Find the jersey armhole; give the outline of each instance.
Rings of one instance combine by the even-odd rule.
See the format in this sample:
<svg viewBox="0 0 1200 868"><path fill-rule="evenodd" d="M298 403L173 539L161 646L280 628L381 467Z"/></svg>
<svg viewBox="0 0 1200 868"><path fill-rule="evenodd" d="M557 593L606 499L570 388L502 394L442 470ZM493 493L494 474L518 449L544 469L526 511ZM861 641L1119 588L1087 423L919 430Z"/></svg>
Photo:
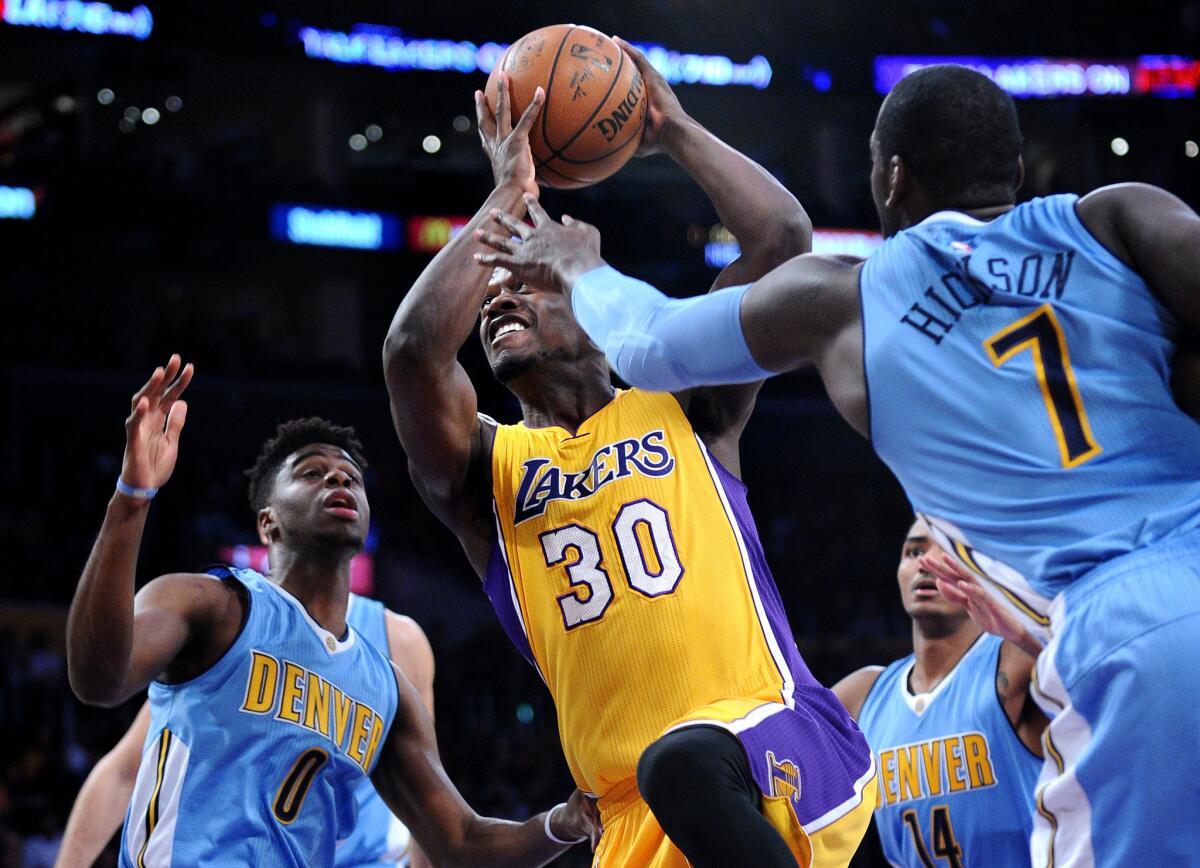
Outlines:
<svg viewBox="0 0 1200 868"><path fill-rule="evenodd" d="M1078 212L1078 205L1083 197L1077 197L1069 204L1070 218L1083 242L1088 245L1092 252L1096 253L1110 265L1120 272L1134 277L1144 283L1144 278L1130 265L1123 260L1092 232Z"/></svg>
<svg viewBox="0 0 1200 868"><path fill-rule="evenodd" d="M890 668L892 664L889 664L881 669L876 675L870 686L864 694L860 704L856 722L861 720L869 702L881 681Z"/></svg>
<svg viewBox="0 0 1200 868"><path fill-rule="evenodd" d="M995 664L993 669L992 688L992 695L996 702L1000 714L1013 738L1024 751L1030 756L1041 762L1045 758L1036 754L1022 739L1017 727L1009 717L996 685L999 677L1003 648L1008 640L1002 640L997 646Z"/></svg>
<svg viewBox="0 0 1200 868"><path fill-rule="evenodd" d="M215 569L208 572L214 579L230 586L242 604L242 618L238 631L227 649L215 660L201 671L184 681L168 682L155 678L151 683L162 689L175 690L194 685L225 665L233 656L246 632L253 608L252 594L249 587L238 578L232 571L225 569L222 575L217 575Z"/></svg>

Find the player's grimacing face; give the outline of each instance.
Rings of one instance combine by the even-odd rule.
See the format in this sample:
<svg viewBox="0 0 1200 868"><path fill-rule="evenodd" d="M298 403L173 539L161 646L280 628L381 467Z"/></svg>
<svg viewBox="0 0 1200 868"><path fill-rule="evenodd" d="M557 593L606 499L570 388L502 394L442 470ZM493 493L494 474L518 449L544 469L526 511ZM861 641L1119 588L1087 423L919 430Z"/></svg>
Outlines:
<svg viewBox="0 0 1200 868"><path fill-rule="evenodd" d="M519 283L506 270L497 268L493 274L480 310L479 336L493 373L500 382L508 382L536 365L539 361L550 358L573 359L595 350L573 317L565 295L559 292Z"/></svg>
<svg viewBox="0 0 1200 868"><path fill-rule="evenodd" d="M362 470L344 450L330 444L314 444L298 449L286 458L278 470L268 506L285 535L289 533L322 539L330 543L362 547L365 542L370 520L370 508L363 482Z"/></svg>

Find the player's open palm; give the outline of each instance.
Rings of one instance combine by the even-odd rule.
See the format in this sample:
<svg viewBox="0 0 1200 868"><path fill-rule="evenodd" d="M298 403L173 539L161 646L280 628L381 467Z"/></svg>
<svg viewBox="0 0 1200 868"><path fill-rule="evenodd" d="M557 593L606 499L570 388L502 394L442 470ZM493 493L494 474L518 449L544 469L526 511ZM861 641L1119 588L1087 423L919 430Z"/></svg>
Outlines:
<svg viewBox="0 0 1200 868"><path fill-rule="evenodd" d="M552 220L534 197L526 194L524 201L534 225L529 225L500 210L493 210L491 214L494 221L504 230L502 234L482 228L476 230L475 237L492 248L491 252L474 254L481 266L507 268L518 282L541 288L567 291L579 276L603 263L600 253L600 233L595 227L564 215L562 223Z"/></svg>
<svg viewBox="0 0 1200 868"><path fill-rule="evenodd" d="M623 39L613 36L614 40L636 65L645 83L645 91L648 102L645 123L641 141L635 156L642 157L661 152L663 148L662 136L665 130L685 120L687 115L667 81L650 62L641 51Z"/></svg>
<svg viewBox="0 0 1200 868"><path fill-rule="evenodd" d="M489 106L484 91L475 91L477 120L482 146L492 166L496 187L512 184L520 186L525 193L536 197L539 193L536 177L536 169L529 142L529 133L545 99L544 89L538 87L530 103L515 125L512 123L511 90L508 75L501 72L494 110Z"/></svg>
<svg viewBox="0 0 1200 868"><path fill-rule="evenodd" d="M177 459L179 438L186 419L187 405L180 397L191 381L194 371L192 364L183 364L179 354L171 356L166 366L157 368L149 380L132 398L130 415L126 421L127 442L120 476L126 484L135 488L153 489L161 487L171 476Z"/></svg>
<svg viewBox="0 0 1200 868"><path fill-rule="evenodd" d="M939 552L937 556L928 553L920 558L919 564L922 569L934 576L939 590L946 599L963 606L973 621L984 631L1011 641L1035 656L1039 653L1041 645L1025 627L1016 615L982 586L978 577L944 552Z"/></svg>

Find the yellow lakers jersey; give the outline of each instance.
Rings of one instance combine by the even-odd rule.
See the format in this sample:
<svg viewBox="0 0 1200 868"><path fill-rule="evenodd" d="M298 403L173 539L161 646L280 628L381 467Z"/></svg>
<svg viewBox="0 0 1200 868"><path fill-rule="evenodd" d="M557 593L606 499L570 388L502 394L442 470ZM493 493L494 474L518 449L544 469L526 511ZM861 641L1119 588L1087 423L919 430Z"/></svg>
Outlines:
<svg viewBox="0 0 1200 868"><path fill-rule="evenodd" d="M522 424L498 426L491 463L498 535L484 584L510 636L540 672L555 700L564 752L578 786L599 795L634 777L640 753L670 725L692 710L724 698L741 697L792 704L796 678L812 683L800 660L746 506L744 485L714 461L672 394L622 390L573 434L559 427L529 429Z"/></svg>

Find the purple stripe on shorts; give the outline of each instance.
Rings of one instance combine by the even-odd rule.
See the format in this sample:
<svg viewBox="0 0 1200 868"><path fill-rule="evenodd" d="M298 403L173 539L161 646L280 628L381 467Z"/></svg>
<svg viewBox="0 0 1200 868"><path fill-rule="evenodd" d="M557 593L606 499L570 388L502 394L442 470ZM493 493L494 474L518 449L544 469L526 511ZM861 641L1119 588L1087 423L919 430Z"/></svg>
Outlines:
<svg viewBox="0 0 1200 868"><path fill-rule="evenodd" d="M506 562L501 540L498 535L493 541L487 569L483 584L484 590L489 598L506 633L516 648L536 670L536 664L513 599L512 581Z"/></svg>
<svg viewBox="0 0 1200 868"><path fill-rule="evenodd" d="M747 501L747 485L728 472L710 452L709 457L717 472L718 477L738 524L747 552L753 578L768 622L797 688L818 685L799 653L780 597L763 551L756 526Z"/></svg>
<svg viewBox="0 0 1200 868"><path fill-rule="evenodd" d="M766 796L790 795L798 818L804 826L855 798L855 784L869 769L872 759L864 737L838 704L835 710L822 701L811 701L803 695L794 710L780 705L781 710L754 726L737 733L747 754L756 782Z"/></svg>

